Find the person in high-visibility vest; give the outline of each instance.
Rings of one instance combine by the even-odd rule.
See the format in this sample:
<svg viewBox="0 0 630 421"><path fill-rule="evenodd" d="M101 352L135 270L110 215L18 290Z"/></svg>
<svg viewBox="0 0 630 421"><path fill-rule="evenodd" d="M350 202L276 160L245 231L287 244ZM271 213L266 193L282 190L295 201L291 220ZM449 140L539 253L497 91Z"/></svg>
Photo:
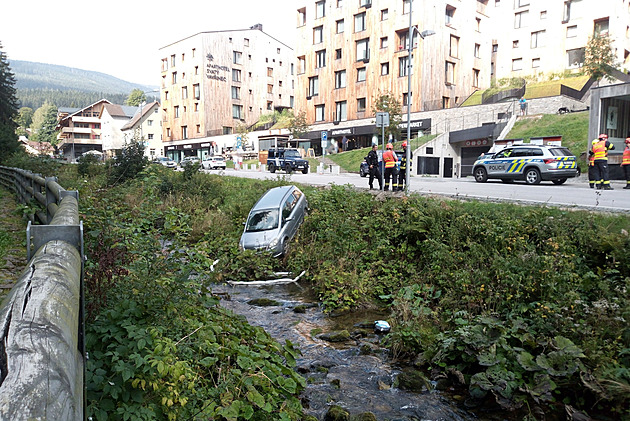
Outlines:
<svg viewBox="0 0 630 421"><path fill-rule="evenodd" d="M596 183L597 174L597 170L595 166L594 159L594 155L591 150L590 152L589 150L588 165L588 176L589 186L590 188L594 188Z"/></svg>
<svg viewBox="0 0 630 421"><path fill-rule="evenodd" d="M625 139L625 148L623 153L621 166L624 172L625 177L626 181L626 186L624 186L624 189L630 189L630 137Z"/></svg>
<svg viewBox="0 0 630 421"><path fill-rule="evenodd" d="M591 151L594 157L594 162L596 170L596 189L613 190L610 184L608 164L608 151L614 149L614 145L608 141L608 136L605 134L600 134L598 138L593 140Z"/></svg>
<svg viewBox="0 0 630 421"><path fill-rule="evenodd" d="M407 158L406 156L407 152L407 140L402 143L403 152L400 158L400 167L398 179L398 190L401 191L404 189L404 184L406 180ZM411 164L413 160L413 156L410 151L410 157L409 168L411 171Z"/></svg>
<svg viewBox="0 0 630 421"><path fill-rule="evenodd" d="M384 189L385 191L389 190L390 179L393 178L392 183L393 190L397 190L396 168L396 164L398 160L397 156L393 150L393 145L389 142L386 147L386 151L383 153L384 171Z"/></svg>

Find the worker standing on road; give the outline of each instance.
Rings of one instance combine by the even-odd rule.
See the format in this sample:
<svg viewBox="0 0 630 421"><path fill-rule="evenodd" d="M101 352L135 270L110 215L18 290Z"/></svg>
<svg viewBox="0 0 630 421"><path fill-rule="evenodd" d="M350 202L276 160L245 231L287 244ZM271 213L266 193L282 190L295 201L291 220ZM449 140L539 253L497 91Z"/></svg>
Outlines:
<svg viewBox="0 0 630 421"><path fill-rule="evenodd" d="M626 186L625 184L624 189L630 189L630 137L625 139L625 148L623 154L621 166L624 172L625 177L626 181Z"/></svg>
<svg viewBox="0 0 630 421"><path fill-rule="evenodd" d="M413 156L410 151L410 160L409 165L407 162L407 140L402 143L403 152L400 158L400 168L398 178L398 190L401 191L404 189L404 185L406 178L406 174L407 166L408 164L411 172L411 164L413 160Z"/></svg>
<svg viewBox="0 0 630 421"><path fill-rule="evenodd" d="M398 158L393 149L393 145L389 142L386 147L387 150L383 153L384 171L385 184L384 189L385 191L389 190L390 179L392 179L392 189L393 191L397 190L396 165Z"/></svg>
<svg viewBox="0 0 630 421"><path fill-rule="evenodd" d="M597 170L595 166L594 157L593 151L589 151L588 164L588 176L589 186L590 188L594 188L596 183L597 174Z"/></svg>
<svg viewBox="0 0 630 421"><path fill-rule="evenodd" d="M608 151L614 149L614 145L608 140L608 136L605 134L600 134L598 138L592 141L592 151L594 155L594 161L596 169L596 183L597 189L614 190L610 185L608 163Z"/></svg>
<svg viewBox="0 0 630 421"><path fill-rule="evenodd" d="M367 163L369 168L369 188L373 190L373 184L374 178L377 178L379 185L379 189L382 190L382 186L381 175L379 167L379 161L377 151L377 145L373 143L372 150L368 154L366 158Z"/></svg>

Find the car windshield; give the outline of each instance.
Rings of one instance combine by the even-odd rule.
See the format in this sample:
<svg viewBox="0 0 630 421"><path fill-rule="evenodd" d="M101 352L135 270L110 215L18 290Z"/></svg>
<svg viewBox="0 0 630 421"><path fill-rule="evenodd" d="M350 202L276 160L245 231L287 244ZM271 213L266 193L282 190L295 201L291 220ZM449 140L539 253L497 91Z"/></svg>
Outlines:
<svg viewBox="0 0 630 421"><path fill-rule="evenodd" d="M284 154L285 158L301 158L301 156L299 152L295 150L286 150Z"/></svg>
<svg viewBox="0 0 630 421"><path fill-rule="evenodd" d="M251 214L247 222L246 227L246 232L253 232L270 230L278 228L279 218L279 214L278 209L267 209L263 210L257 211Z"/></svg>

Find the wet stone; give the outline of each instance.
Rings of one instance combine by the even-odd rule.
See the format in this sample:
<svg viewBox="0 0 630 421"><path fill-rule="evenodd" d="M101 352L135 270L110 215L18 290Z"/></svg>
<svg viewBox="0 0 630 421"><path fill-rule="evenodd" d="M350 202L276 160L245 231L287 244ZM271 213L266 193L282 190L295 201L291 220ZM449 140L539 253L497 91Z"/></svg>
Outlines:
<svg viewBox="0 0 630 421"><path fill-rule="evenodd" d="M280 304L278 301L266 298L258 298L250 300L247 303L250 305L262 307L275 306L279 306Z"/></svg>
<svg viewBox="0 0 630 421"><path fill-rule="evenodd" d="M399 374L396 380L397 384L400 389L411 391L416 393L420 393L426 390L430 390L431 386L430 382L426 377L421 371L410 368L406 368Z"/></svg>
<svg viewBox="0 0 630 421"><path fill-rule="evenodd" d="M324 418L324 421L350 421L350 415L348 411L337 405L332 405L329 409Z"/></svg>
<svg viewBox="0 0 630 421"><path fill-rule="evenodd" d="M320 339L329 342L344 342L350 339L350 333L344 329L344 330L328 332L329 333L323 333L317 336Z"/></svg>
<svg viewBox="0 0 630 421"><path fill-rule="evenodd" d="M376 416L372 413L368 412L364 413L363 413L356 415L350 417L350 421L377 421L377 420Z"/></svg>

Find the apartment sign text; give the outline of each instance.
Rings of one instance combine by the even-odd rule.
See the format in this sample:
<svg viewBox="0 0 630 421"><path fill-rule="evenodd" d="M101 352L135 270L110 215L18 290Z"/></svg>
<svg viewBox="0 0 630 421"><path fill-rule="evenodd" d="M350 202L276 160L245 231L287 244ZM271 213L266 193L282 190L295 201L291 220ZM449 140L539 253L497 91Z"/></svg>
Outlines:
<svg viewBox="0 0 630 421"><path fill-rule="evenodd" d="M206 75L207 79L212 79L220 81L225 82L227 81L227 77L222 74L222 73L230 71L230 67L218 65L213 63L214 59L213 55L208 53L207 58L206 71Z"/></svg>

